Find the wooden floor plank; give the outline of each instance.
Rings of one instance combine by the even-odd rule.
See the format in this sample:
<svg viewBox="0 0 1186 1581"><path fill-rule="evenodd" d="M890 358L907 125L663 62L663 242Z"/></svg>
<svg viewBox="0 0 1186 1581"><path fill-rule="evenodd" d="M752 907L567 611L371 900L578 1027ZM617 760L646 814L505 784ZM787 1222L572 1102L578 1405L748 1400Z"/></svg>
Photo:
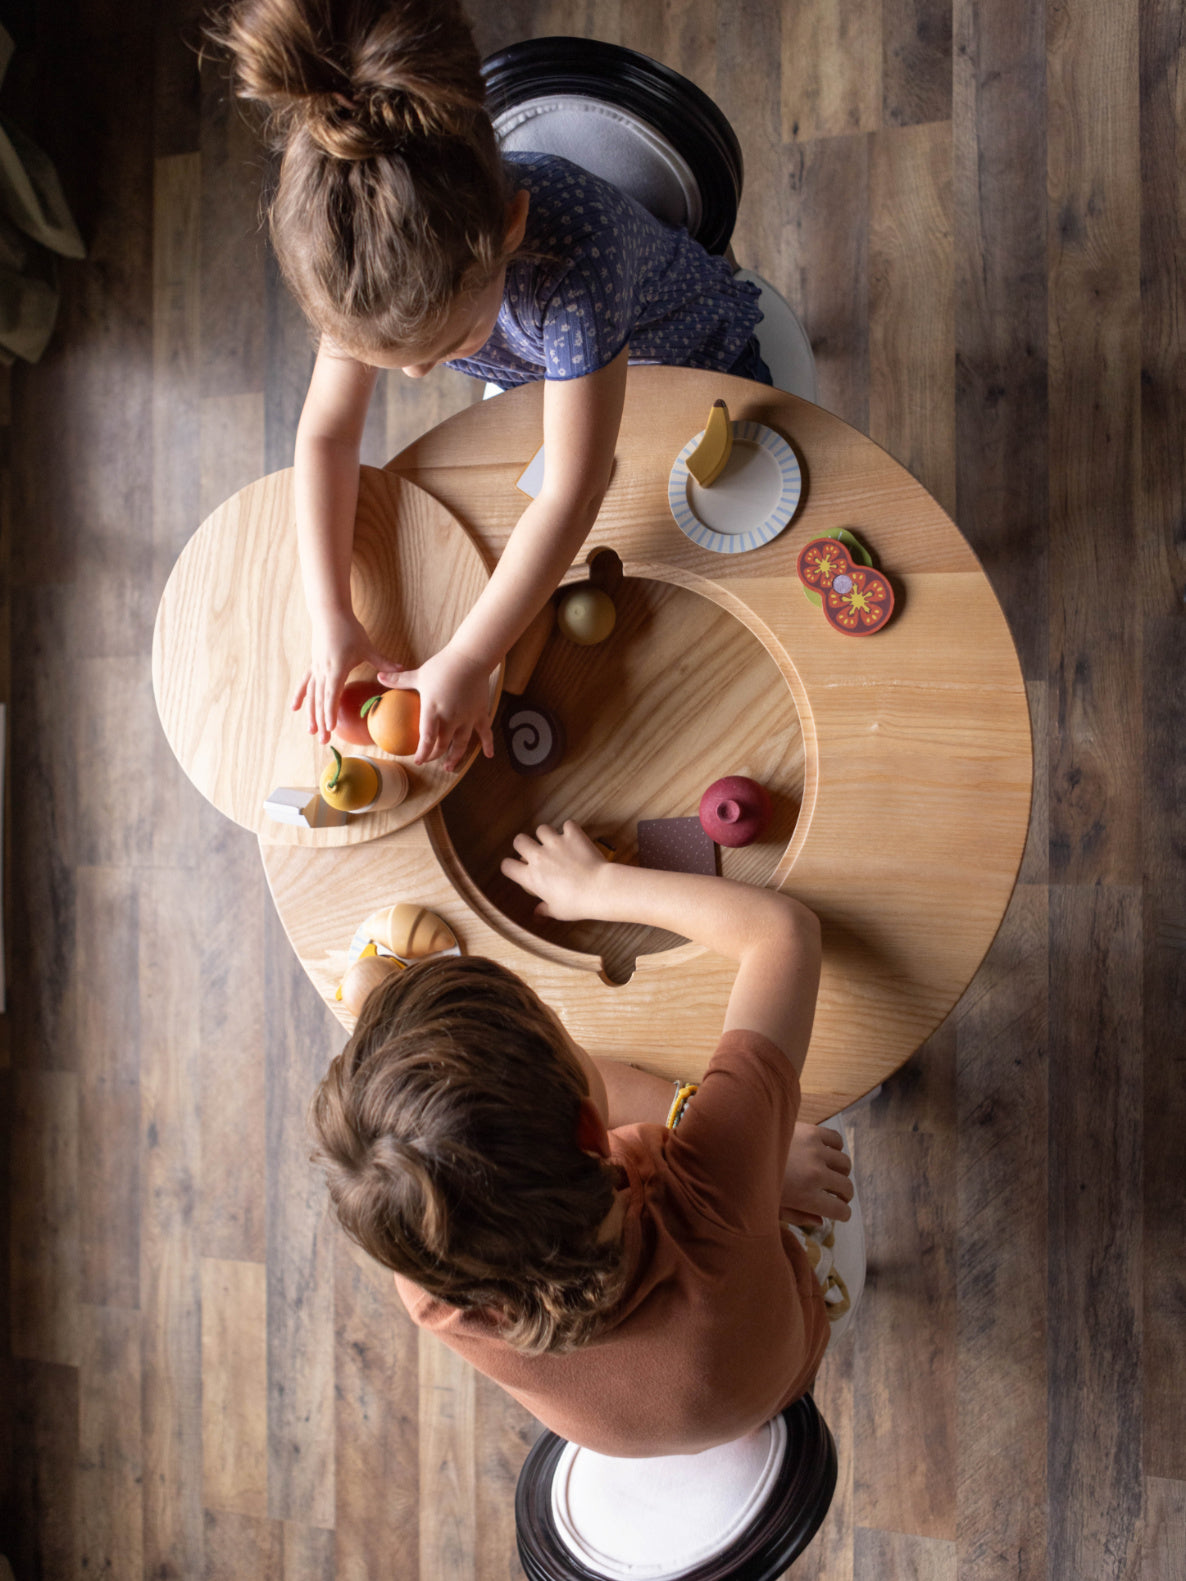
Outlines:
<svg viewBox="0 0 1186 1581"><path fill-rule="evenodd" d="M86 1306L81 1314L82 1342L79 1371L76 1572L79 1576L139 1577L143 1566L143 1468L141 1438L141 1325L139 1313L112 1306Z"/></svg>
<svg viewBox="0 0 1186 1581"><path fill-rule="evenodd" d="M1051 704L1060 719L1051 759L1051 877L1059 883L1139 883L1139 710L1133 708L1141 596L1136 523L1140 360L1140 189L1137 4L1126 0L1109 6L1065 7L1051 13L1048 31L1048 229L1051 494L1050 542ZM1106 97L1108 117L1096 112Z"/></svg>
<svg viewBox="0 0 1186 1581"><path fill-rule="evenodd" d="M11 1344L14 1357L76 1367L80 1361L82 1341L80 1316L78 1163L79 1083L74 1073L15 1071L12 1080L13 1111L11 1269Z"/></svg>
<svg viewBox="0 0 1186 1581"><path fill-rule="evenodd" d="M946 123L885 130L871 137L869 188L869 434L910 469L948 511L955 509L954 438L954 321L952 259L951 129Z"/></svg>
<svg viewBox="0 0 1186 1581"><path fill-rule="evenodd" d="M135 994L116 992L97 994L89 991L94 983L127 984L135 981L141 942L138 887L134 871L128 867L83 868L78 871L76 960L81 986L77 1027L84 1062L80 1073L78 1147L80 1292L83 1302L136 1309L140 1300L139 1199L138 1161L141 1111L139 1084L139 1008Z"/></svg>
<svg viewBox="0 0 1186 1581"><path fill-rule="evenodd" d="M14 1369L14 1416L21 1453L15 1457L14 1507L20 1514L14 1533L15 1543L8 1555L17 1577L34 1576L40 1581L76 1581L78 1574L76 1546L79 1387L77 1368L42 1362L21 1362Z"/></svg>
<svg viewBox="0 0 1186 1581"><path fill-rule="evenodd" d="M1048 1433L1049 1565L1055 1575L1107 1575L1121 1581L1139 1575L1139 1527L1141 1502L1140 1197L1133 1184L1141 1179L1141 913L1138 893L1130 889L1059 885L1050 892L1049 1224L1047 1306L1049 1401Z"/></svg>
<svg viewBox="0 0 1186 1581"><path fill-rule="evenodd" d="M1186 70L1183 58L1182 14L1175 0L1148 0L1140 7L1141 319L1140 495L1142 604L1147 613L1167 617L1179 609L1186 580L1186 476L1181 465L1180 435L1186 430L1186 346L1183 335L1183 317L1186 312L1186 196L1180 174L1186 159L1186 116L1182 109Z"/></svg>
<svg viewBox="0 0 1186 1581"><path fill-rule="evenodd" d="M1186 1574L1186 1482L1147 1476L1144 1483L1144 1503L1142 1581L1182 1581Z"/></svg>
<svg viewBox="0 0 1186 1581"><path fill-rule="evenodd" d="M781 43L781 136L785 142L849 136L881 127L882 103L881 20L883 0L808 0L802 4L784 9Z"/></svg>
<svg viewBox="0 0 1186 1581"><path fill-rule="evenodd" d="M1026 678L1045 680L1047 673L1047 293L1046 280L1045 37L1042 11L1023 0L988 6L973 0L960 0L953 6L955 33L953 116L957 518L1007 610Z"/></svg>
<svg viewBox="0 0 1186 1581"><path fill-rule="evenodd" d="M344 1581L344 1572L340 1572L336 1564L334 1531L293 1522L285 1522L283 1526L283 1581Z"/></svg>
<svg viewBox="0 0 1186 1581"><path fill-rule="evenodd" d="M204 1560L203 1581L241 1581L249 1576L252 1581L286 1581L284 1533L281 1524L261 1516L220 1509L205 1509L203 1521Z"/></svg>
<svg viewBox="0 0 1186 1581"><path fill-rule="evenodd" d="M421 1581L476 1581L476 1524L474 1414L475 1374L470 1366L433 1336L423 1331L419 1333L419 1487L420 1491L419 1564Z"/></svg>
<svg viewBox="0 0 1186 1581"><path fill-rule="evenodd" d="M196 1006L199 1002L202 923L200 896L187 870L156 869L142 876L139 911L141 931L139 982L141 1056L140 1237L142 1345L142 1427L144 1475L144 1572L165 1581L184 1581L203 1573L200 1252L195 1215L201 1165L199 1117L202 1054Z"/></svg>
<svg viewBox="0 0 1186 1581"><path fill-rule="evenodd" d="M203 1258L201 1265L202 1332L201 1336L203 1471L202 1495L205 1511L226 1511L266 1519L268 1506L267 1463L267 1348L266 1269L262 1264Z"/></svg>
<svg viewBox="0 0 1186 1581"><path fill-rule="evenodd" d="M1019 886L987 960L955 1013L958 1051L957 1456L958 1553L960 1581L987 1581L1007 1573L1021 1581L1046 1581L1047 1340L1045 1327L1047 1207L1047 1061L1048 909L1045 885Z"/></svg>
<svg viewBox="0 0 1186 1581"><path fill-rule="evenodd" d="M253 839L203 801L198 819L203 857L199 882L202 923L200 959L203 994L198 1012L203 1055L201 1067L201 1194L199 1206L200 1243L203 1256L262 1263L266 1260L267 1161L264 940L269 899Z"/></svg>
<svg viewBox="0 0 1186 1581"><path fill-rule="evenodd" d="M871 1107L860 1137L863 1178L871 1184L863 1204L870 1267L858 1325L854 1325L853 1428L854 1456L853 1520L857 1527L887 1528L950 1541L956 1536L956 1354L954 1339L955 1295L955 1127L938 1116L901 1124L890 1123L897 1103L891 1081ZM946 1050L954 1046L950 1030L938 1034Z"/></svg>
<svg viewBox="0 0 1186 1581"><path fill-rule="evenodd" d="M153 532L152 592L157 600L179 552L195 530L199 489L200 272L201 162L196 151L156 159L153 216L153 390L152 394ZM199 802L158 729L151 741L152 859L158 865L181 867L195 862Z"/></svg>
<svg viewBox="0 0 1186 1581"><path fill-rule="evenodd" d="M882 125L899 126L950 121L952 112L952 7L947 0L882 0Z"/></svg>
<svg viewBox="0 0 1186 1581"><path fill-rule="evenodd" d="M782 223L778 272L771 278L797 312L811 340L816 366L820 404L864 432L869 423L869 353L868 288L869 138L860 136L824 138L785 149L777 183L768 181L764 200L776 208Z"/></svg>
<svg viewBox="0 0 1186 1581"><path fill-rule="evenodd" d="M1182 1035L1182 1006L1186 1004L1186 887L1182 882L1180 828L1186 797L1186 650L1181 616L1146 620L1143 629L1144 768L1142 817L1145 877L1142 925L1144 946L1142 1261L1143 1466L1146 1474L1186 1482L1186 1375L1181 1363L1186 1325L1186 1231L1180 1206L1186 1197L1186 1164L1181 1143L1186 1131L1186 1042Z"/></svg>
<svg viewBox="0 0 1186 1581"><path fill-rule="evenodd" d="M953 1542L919 1537L896 1532L858 1528L855 1534L854 1553L854 1581L878 1581L891 1576L897 1581L954 1581L957 1575L955 1546Z"/></svg>
<svg viewBox="0 0 1186 1581"><path fill-rule="evenodd" d="M309 1165L305 1121L308 1100L342 1036L291 952L274 912L269 910L265 931L266 986L265 990L267 1097L267 1243L269 1512L274 1519L333 1526L335 1475L334 1412L334 1302L332 1232L324 1183Z"/></svg>
<svg viewBox="0 0 1186 1581"><path fill-rule="evenodd" d="M416 1581L419 1574L419 1363L416 1331L399 1304L390 1272L366 1256L339 1231L333 1234L335 1306L335 1438L337 1443L335 1524L337 1565L341 1581L376 1581L381 1575L395 1581Z"/></svg>
<svg viewBox="0 0 1186 1581"><path fill-rule="evenodd" d="M200 263L202 300L201 395L214 397L261 392L266 385L266 272L264 231L260 223L260 193L266 161L259 135L259 112L231 95L226 64L211 55L203 65L200 138L201 168L201 240Z"/></svg>

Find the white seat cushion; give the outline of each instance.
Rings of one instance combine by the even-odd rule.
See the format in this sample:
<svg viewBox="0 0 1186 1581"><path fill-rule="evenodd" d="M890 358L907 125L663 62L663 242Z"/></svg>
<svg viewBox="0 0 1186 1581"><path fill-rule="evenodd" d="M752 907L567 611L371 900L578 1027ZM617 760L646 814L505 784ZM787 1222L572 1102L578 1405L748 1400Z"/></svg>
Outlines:
<svg viewBox="0 0 1186 1581"><path fill-rule="evenodd" d="M755 1522L774 1490L786 1450L787 1430L781 1415L742 1439L695 1454L619 1460L568 1443L556 1467L551 1487L552 1515L563 1544L587 1568L613 1581L672 1581L724 1551Z"/></svg>

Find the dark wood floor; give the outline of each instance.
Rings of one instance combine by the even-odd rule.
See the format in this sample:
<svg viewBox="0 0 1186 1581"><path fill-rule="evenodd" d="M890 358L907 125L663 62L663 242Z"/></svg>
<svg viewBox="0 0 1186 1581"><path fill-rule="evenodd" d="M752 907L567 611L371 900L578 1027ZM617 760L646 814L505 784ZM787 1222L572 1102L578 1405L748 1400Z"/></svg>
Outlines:
<svg viewBox="0 0 1186 1581"><path fill-rule="evenodd" d="M474 6L484 49L537 33L591 33L652 52L702 83L735 123L748 163L737 255L775 281L802 313L817 351L823 402L901 457L953 513L981 557L1011 622L1033 703L1036 800L1021 882L990 956L954 1013L859 1121L855 1145L874 1270L854 1338L826 1362L817 1395L840 1445L835 1506L796 1577L933 1581L1168 1581L1186 1577L1186 831L1186 621L1186 364L1186 74L1176 0L664 0L482 0ZM147 665L155 606L172 561L204 512L247 480L287 463L310 357L308 336L269 265L257 223L261 159L213 67L196 68L194 0L25 0L7 9L18 48L0 104L54 155L91 252L64 270L61 327L43 362L0 385L9 701L8 1015L0 1020L0 1113L12 1160L4 1178L0 1542L18 1577L468 1580L516 1576L510 1491L532 1428L527 1417L410 1330L382 1277L332 1231L305 1155L303 1107L339 1034L285 945L251 840L204 805L173 763L156 724ZM472 393L448 375L417 388L392 376L374 409L367 459L382 460Z"/></svg>

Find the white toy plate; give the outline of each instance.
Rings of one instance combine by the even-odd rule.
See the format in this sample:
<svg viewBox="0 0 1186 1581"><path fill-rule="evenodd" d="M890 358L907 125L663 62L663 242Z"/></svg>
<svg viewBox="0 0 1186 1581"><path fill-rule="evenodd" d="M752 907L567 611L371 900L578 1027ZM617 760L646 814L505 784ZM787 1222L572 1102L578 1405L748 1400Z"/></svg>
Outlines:
<svg viewBox="0 0 1186 1581"><path fill-rule="evenodd" d="M706 490L688 473L687 460L704 435L698 433L682 448L670 472L668 491L669 504L677 525L693 542L713 552L735 554L760 547L781 533L793 516L801 495L802 481L798 460L785 438L763 425L747 420L733 421L734 442L729 460L719 478Z"/></svg>

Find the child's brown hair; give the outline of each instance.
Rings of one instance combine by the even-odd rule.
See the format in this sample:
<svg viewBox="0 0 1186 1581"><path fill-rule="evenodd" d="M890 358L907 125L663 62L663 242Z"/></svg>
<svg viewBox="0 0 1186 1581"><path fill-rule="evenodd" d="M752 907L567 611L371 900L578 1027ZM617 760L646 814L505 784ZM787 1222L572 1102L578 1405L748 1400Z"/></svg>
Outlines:
<svg viewBox="0 0 1186 1581"><path fill-rule="evenodd" d="M369 996L350 1042L332 1064L311 1104L310 1124L339 1219L352 1238L377 1260L456 1308L493 1310L503 1339L528 1354L571 1350L594 1337L621 1295L625 1273L618 1243L599 1240L598 1233L613 1203L615 1168L577 1145L578 1110L588 1083L550 1014L527 985L495 962L475 957L445 957L397 973Z"/></svg>
<svg viewBox="0 0 1186 1581"><path fill-rule="evenodd" d="M484 99L478 52L458 0L238 0L210 31L233 58L240 95L264 103L282 160L269 214L272 238L284 276L311 322L348 353L424 345L436 335L460 295L483 288L502 262L510 192Z"/></svg>

